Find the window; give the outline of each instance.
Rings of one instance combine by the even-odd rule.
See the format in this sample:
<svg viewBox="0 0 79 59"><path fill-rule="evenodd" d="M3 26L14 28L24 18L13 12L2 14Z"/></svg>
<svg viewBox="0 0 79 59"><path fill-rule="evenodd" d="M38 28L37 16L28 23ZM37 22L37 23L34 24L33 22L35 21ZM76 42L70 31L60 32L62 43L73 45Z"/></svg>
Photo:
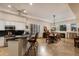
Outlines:
<svg viewBox="0 0 79 59"><path fill-rule="evenodd" d="M75 24L71 24L71 31L77 31L77 25Z"/></svg>
<svg viewBox="0 0 79 59"><path fill-rule="evenodd" d="M66 29L66 25L60 25L60 31L66 31L67 27Z"/></svg>
<svg viewBox="0 0 79 59"><path fill-rule="evenodd" d="M37 34L35 33L40 32L40 25L34 24L29 25L32 27L30 27L31 33L32 34Z"/></svg>

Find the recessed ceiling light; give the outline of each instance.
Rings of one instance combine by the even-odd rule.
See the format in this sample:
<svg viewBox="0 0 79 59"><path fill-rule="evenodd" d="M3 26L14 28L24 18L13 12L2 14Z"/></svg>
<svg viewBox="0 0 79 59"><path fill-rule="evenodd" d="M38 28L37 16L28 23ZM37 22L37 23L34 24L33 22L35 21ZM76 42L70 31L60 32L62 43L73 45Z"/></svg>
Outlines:
<svg viewBox="0 0 79 59"><path fill-rule="evenodd" d="M25 13L26 11L27 10L22 11Z"/></svg>
<svg viewBox="0 0 79 59"><path fill-rule="evenodd" d="M32 5L32 3L28 3L31 5Z"/></svg>
<svg viewBox="0 0 79 59"><path fill-rule="evenodd" d="M13 6L9 5L7 6L10 8Z"/></svg>

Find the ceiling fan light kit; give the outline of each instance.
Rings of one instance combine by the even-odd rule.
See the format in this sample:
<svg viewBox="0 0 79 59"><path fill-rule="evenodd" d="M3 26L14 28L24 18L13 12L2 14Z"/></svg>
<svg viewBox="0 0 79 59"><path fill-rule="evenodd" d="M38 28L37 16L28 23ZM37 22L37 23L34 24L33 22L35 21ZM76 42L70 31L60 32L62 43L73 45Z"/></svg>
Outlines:
<svg viewBox="0 0 79 59"><path fill-rule="evenodd" d="M13 6L9 5L8 4L8 8L11 8Z"/></svg>
<svg viewBox="0 0 79 59"><path fill-rule="evenodd" d="M19 16L23 16L21 15L23 14L27 15L27 11L24 9L18 9L14 6L12 5L8 5L8 8L11 8L16 11Z"/></svg>

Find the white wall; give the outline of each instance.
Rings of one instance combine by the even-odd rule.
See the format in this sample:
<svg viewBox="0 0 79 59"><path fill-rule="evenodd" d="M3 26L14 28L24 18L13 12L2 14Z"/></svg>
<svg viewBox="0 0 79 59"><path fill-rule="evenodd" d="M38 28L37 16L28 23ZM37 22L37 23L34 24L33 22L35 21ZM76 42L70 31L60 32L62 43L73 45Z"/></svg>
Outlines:
<svg viewBox="0 0 79 59"><path fill-rule="evenodd" d="M79 29L79 3L77 3L71 4L73 3L69 4L69 5L76 17L76 23L78 26Z"/></svg>
<svg viewBox="0 0 79 59"><path fill-rule="evenodd" d="M26 23L25 25L26 21L24 18L23 18L12 15L0 12L0 30L4 29L5 27L5 25L15 25L17 31L18 30L24 30L25 28Z"/></svg>
<svg viewBox="0 0 79 59"><path fill-rule="evenodd" d="M32 24L36 24L40 25L40 31L39 35L42 36L43 31L43 27L46 26L47 26L47 27L50 31L51 27L51 24L49 22L45 22L38 19L26 18L21 17L9 14L1 12L0 13L0 30L4 30L5 25L15 25L16 26L16 30L25 30L25 26L28 25ZM60 29L60 25L62 24L66 24L67 26L67 31L70 31L71 30L70 25L71 23L75 23L75 20L68 20L66 21L57 22L56 24L57 28L56 28L58 32Z"/></svg>
<svg viewBox="0 0 79 59"><path fill-rule="evenodd" d="M47 26L48 29L50 29L50 23L45 22L38 19L26 18L21 17L9 14L1 12L0 13L0 30L4 30L6 24L7 25L15 25L17 31L18 30L26 30L25 27L27 25L33 24L37 24L40 25L40 31L39 35L42 36L43 31L43 27L46 26Z"/></svg>
<svg viewBox="0 0 79 59"><path fill-rule="evenodd" d="M51 27L50 28L50 23L49 23L42 21L34 19L28 19L27 22L27 24L36 24L40 25L40 33L39 34L42 38L43 29L44 31L44 26L48 26L47 27L49 31Z"/></svg>
<svg viewBox="0 0 79 59"><path fill-rule="evenodd" d="M66 25L67 26L67 30L68 32L71 31L71 24L76 24L76 20L74 19L75 20L70 20L58 22L56 23L56 27L57 31L60 31L60 25Z"/></svg>

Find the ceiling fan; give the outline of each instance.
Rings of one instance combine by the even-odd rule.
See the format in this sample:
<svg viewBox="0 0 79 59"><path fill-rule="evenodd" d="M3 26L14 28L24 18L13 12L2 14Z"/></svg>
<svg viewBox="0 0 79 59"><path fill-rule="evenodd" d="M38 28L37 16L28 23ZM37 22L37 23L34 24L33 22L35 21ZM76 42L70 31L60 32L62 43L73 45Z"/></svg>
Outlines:
<svg viewBox="0 0 79 59"><path fill-rule="evenodd" d="M11 8L11 10L17 12L19 16L23 16L21 15L23 14L27 15L28 14L26 10L24 9L19 9L12 5L8 5L8 8Z"/></svg>

